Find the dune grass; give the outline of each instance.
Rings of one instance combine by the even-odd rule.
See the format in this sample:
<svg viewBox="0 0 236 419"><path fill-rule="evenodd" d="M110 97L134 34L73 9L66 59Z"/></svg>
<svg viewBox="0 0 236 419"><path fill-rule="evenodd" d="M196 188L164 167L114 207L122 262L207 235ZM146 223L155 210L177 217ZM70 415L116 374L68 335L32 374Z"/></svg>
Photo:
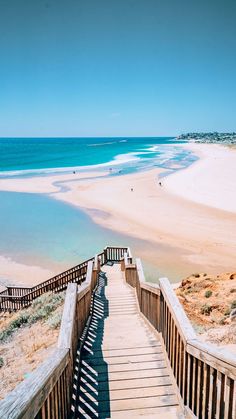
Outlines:
<svg viewBox="0 0 236 419"><path fill-rule="evenodd" d="M0 335L0 343L3 343L11 337L19 328L29 326L39 321L47 321L48 326L52 328L56 328L60 325L61 317L61 313L55 313L57 307L63 303L65 296L65 292L55 294L53 293L48 293L44 294L33 301L32 305L28 308L24 310L19 311L12 321L7 324L6 327L1 330Z"/></svg>

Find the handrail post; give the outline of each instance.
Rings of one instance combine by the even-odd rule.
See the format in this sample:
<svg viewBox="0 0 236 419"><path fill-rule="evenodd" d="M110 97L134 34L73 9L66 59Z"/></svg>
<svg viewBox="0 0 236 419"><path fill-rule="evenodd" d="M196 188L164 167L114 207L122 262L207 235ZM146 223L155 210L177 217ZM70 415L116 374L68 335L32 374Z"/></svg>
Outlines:
<svg viewBox="0 0 236 419"><path fill-rule="evenodd" d="M105 247L104 250L104 263L105 265L108 261L107 256L107 247Z"/></svg>
<svg viewBox="0 0 236 419"><path fill-rule="evenodd" d="M99 275L100 269L100 259L99 259L97 254L96 253L94 260L93 270L92 275L92 281L91 285L92 287L92 291L93 291L97 283L98 273Z"/></svg>
<svg viewBox="0 0 236 419"><path fill-rule="evenodd" d="M75 332L76 328L75 326L77 299L77 291L78 287L76 283L69 283L67 288L65 300L63 313L59 335L58 340L58 345L57 345L59 349L69 349L70 351L71 358L74 364L74 357L75 353L74 348L75 342L77 342L77 335Z"/></svg>
<svg viewBox="0 0 236 419"><path fill-rule="evenodd" d="M127 252L124 253L124 259L122 260L121 271L122 269L125 273L125 279L128 284L134 288L136 288L137 277L136 270L137 270L135 264L132 264L132 258L129 257Z"/></svg>

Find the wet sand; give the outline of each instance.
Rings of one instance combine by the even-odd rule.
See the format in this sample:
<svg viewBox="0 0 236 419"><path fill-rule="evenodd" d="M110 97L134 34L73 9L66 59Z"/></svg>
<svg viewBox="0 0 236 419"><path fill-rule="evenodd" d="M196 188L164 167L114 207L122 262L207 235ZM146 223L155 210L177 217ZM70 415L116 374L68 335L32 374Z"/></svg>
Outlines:
<svg viewBox="0 0 236 419"><path fill-rule="evenodd" d="M128 175L101 177L106 175L107 171L99 172L99 178L94 177L87 173L71 175L57 175L45 177L36 177L29 179L0 180L0 190L7 190L34 193L49 193L53 197L84 209L94 221L110 229L152 242L171 249L169 254L165 255L165 262L176 266L185 264L196 271L214 273L235 270L236 234L236 185L235 181L236 161L236 151L221 146L200 144L188 144L184 147L190 148L199 156L199 160L186 169L178 171L173 174L161 179L162 186L159 186L159 176L162 170L158 169ZM56 184L61 181L67 187L62 190ZM150 259L155 260L155 251Z"/></svg>

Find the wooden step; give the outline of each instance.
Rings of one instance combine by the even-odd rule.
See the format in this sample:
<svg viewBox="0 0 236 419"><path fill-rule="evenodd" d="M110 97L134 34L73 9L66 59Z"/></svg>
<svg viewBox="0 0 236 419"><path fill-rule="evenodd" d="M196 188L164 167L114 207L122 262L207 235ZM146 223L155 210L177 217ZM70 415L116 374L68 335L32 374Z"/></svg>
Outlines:
<svg viewBox="0 0 236 419"><path fill-rule="evenodd" d="M133 289L126 285L119 267L107 267L108 282L104 289L100 290L101 294L95 297L95 308L92 319L85 341L81 356L80 372L78 385L79 389L78 396L78 417L89 418L107 418L111 417L124 418L147 417L170 419L183 417L182 411L179 405L177 396L159 337L148 327L139 313L135 294Z"/></svg>
<svg viewBox="0 0 236 419"><path fill-rule="evenodd" d="M118 400L102 401L97 401L88 393L83 393L79 398L79 405L80 409L86 408L85 406L93 412L99 412L97 413L103 412L107 410L109 404L111 412L119 411L132 410L135 406L135 409L154 408L168 406L174 406L178 405L178 401L176 395L166 395L146 397L123 399Z"/></svg>
<svg viewBox="0 0 236 419"><path fill-rule="evenodd" d="M108 357L104 355L104 358L95 358L91 355L86 357L87 358L83 357L83 361L95 366L98 365L104 364L104 361L107 365L120 364L127 364L127 363L131 364L136 363L134 364L140 363L145 364L146 362L159 361L164 361L164 355L162 351L159 353L144 354L132 355L124 355L118 356Z"/></svg>

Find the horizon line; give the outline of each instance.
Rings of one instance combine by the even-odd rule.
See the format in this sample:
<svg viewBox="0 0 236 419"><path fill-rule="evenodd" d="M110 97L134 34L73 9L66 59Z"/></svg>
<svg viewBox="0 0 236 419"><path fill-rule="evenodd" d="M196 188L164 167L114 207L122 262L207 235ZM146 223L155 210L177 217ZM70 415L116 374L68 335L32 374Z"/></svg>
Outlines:
<svg viewBox="0 0 236 419"><path fill-rule="evenodd" d="M37 139L41 138L42 139L66 138L70 139L75 138L102 138L100 139L109 138L107 139L114 138L175 138L183 134L180 134L176 135L165 135L145 136L129 136L125 135L121 136L76 136L0 136L0 139L14 139L12 138L19 139L28 138Z"/></svg>

